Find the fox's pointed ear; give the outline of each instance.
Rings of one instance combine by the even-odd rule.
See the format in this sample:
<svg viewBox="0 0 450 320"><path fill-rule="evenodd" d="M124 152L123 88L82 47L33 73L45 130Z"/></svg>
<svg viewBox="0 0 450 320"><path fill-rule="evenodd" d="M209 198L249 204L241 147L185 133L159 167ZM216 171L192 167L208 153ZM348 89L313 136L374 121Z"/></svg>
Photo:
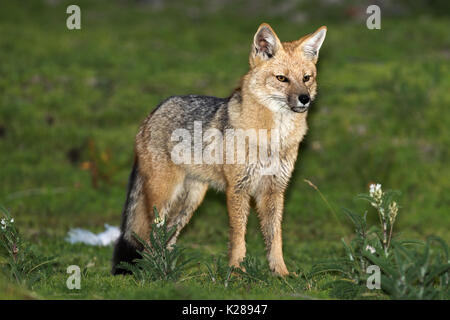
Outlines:
<svg viewBox="0 0 450 320"><path fill-rule="evenodd" d="M267 60L273 57L281 47L281 43L276 34L268 23L262 23L259 27L254 37L251 54L250 55L250 64L253 65L259 61Z"/></svg>
<svg viewBox="0 0 450 320"><path fill-rule="evenodd" d="M321 26L317 31L312 34L305 37L300 44L300 48L302 52L303 57L307 59L311 60L315 63L317 62L319 51L325 39L326 34L327 30L326 26Z"/></svg>

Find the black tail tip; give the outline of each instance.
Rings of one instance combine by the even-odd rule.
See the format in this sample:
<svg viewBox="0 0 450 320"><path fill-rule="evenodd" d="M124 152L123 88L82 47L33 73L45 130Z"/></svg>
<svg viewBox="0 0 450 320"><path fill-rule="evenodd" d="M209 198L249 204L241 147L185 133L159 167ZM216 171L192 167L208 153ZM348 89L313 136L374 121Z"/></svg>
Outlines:
<svg viewBox="0 0 450 320"><path fill-rule="evenodd" d="M111 275L122 275L131 274L131 272L125 269L120 268L118 265L122 262L133 263L134 260L142 257L138 252L139 248L135 245L124 239L123 235L121 235L118 240L115 246L113 255Z"/></svg>

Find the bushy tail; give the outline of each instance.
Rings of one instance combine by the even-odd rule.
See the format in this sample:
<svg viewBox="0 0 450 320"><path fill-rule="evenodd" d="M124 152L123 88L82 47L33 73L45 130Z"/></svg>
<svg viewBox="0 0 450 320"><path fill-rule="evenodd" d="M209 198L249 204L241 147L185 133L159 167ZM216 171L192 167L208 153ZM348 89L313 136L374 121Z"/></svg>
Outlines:
<svg viewBox="0 0 450 320"><path fill-rule="evenodd" d="M141 183L138 171L138 165L136 160L135 162L129 178L127 196L122 215L121 234L115 245L112 264L112 270L111 272L113 275L130 273L116 266L121 262L125 262L132 263L133 260L141 257L137 250L141 250L136 243L129 241L125 235L131 231L127 230L129 223L128 223L133 214L133 210L134 210L139 197L142 196L141 191Z"/></svg>

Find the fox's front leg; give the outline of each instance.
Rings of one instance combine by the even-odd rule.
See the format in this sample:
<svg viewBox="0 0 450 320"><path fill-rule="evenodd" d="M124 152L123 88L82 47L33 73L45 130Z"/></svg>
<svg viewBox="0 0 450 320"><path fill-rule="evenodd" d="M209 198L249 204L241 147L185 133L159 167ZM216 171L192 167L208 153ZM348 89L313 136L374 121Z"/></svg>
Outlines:
<svg viewBox="0 0 450 320"><path fill-rule="evenodd" d="M262 231L265 240L267 251L267 256L270 269L278 275L285 276L289 274L284 261L282 250L282 232L281 227L284 199L283 191L279 190L273 190L271 187L261 192L256 198L256 204Z"/></svg>
<svg viewBox="0 0 450 320"><path fill-rule="evenodd" d="M239 268L241 263L245 257L246 251L245 237L247 221L250 207L250 196L244 191L237 190L233 187L229 187L227 190L227 204L229 216L230 232L229 257L229 265Z"/></svg>

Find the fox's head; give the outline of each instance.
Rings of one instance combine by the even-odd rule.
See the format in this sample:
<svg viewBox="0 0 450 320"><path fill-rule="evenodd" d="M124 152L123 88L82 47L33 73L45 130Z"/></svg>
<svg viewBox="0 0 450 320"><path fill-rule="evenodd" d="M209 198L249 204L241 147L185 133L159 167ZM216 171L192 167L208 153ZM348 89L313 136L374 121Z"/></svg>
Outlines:
<svg viewBox="0 0 450 320"><path fill-rule="evenodd" d="M289 42L281 42L271 27L264 22L259 27L254 37L249 60L250 70L245 79L249 90L259 102L275 112L305 112L316 95L317 85L316 81L317 75L316 64L318 60L319 50L325 38L327 29L324 25L312 34L303 37L298 40Z"/></svg>

